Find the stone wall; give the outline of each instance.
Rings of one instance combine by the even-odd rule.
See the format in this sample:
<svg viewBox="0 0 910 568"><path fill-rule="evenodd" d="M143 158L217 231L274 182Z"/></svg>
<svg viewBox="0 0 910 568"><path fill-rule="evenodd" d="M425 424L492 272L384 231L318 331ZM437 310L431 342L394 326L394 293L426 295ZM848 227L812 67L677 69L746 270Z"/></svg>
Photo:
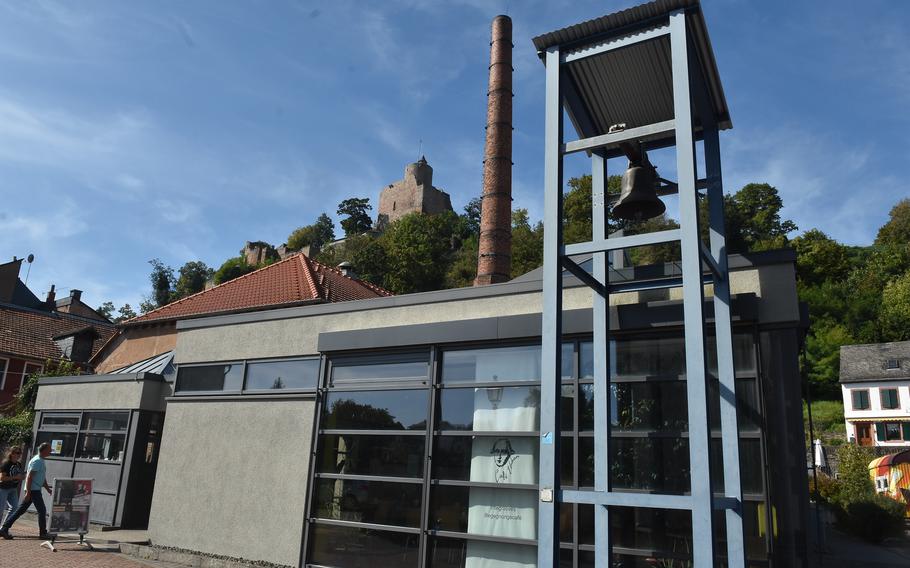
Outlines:
<svg viewBox="0 0 910 568"><path fill-rule="evenodd" d="M450 197L447 193L432 186L432 169L423 157L418 162L410 164L406 167L404 177L385 188L380 194L377 225L380 229L410 213L417 212L429 214L436 214L453 210Z"/></svg>

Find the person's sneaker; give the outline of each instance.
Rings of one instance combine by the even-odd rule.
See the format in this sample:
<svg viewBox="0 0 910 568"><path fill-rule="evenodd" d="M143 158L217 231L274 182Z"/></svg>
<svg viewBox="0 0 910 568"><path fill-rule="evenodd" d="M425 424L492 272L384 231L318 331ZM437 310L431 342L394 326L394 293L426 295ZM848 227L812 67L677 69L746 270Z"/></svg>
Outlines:
<svg viewBox="0 0 910 568"><path fill-rule="evenodd" d="M0 529L0 537L7 540L12 540L13 536L9 534L8 530L2 529Z"/></svg>

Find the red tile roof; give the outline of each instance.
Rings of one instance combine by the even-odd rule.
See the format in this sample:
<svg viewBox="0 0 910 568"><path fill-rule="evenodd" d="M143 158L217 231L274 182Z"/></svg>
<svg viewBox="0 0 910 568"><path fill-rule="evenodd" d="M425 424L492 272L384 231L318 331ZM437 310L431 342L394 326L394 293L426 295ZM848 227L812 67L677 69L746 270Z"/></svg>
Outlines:
<svg viewBox="0 0 910 568"><path fill-rule="evenodd" d="M186 297L162 307L126 321L121 325L127 325L178 319L229 312L270 309L311 302L339 302L388 296L393 293L373 284L343 275L338 269L324 265L300 253L281 261L201 292Z"/></svg>
<svg viewBox="0 0 910 568"><path fill-rule="evenodd" d="M93 329L96 334L92 349L93 355L113 336L116 330L113 324L61 312L52 312L7 305L1 305L0 310L0 353L39 359L59 359L63 355L53 338L88 328Z"/></svg>

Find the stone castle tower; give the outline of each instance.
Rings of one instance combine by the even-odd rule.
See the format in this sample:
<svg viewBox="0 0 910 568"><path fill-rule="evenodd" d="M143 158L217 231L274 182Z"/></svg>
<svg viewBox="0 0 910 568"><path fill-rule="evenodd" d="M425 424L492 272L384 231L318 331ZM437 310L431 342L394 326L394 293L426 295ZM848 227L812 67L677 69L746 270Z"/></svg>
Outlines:
<svg viewBox="0 0 910 568"><path fill-rule="evenodd" d="M427 164L426 157L421 157L418 162L410 164L406 167L403 179L391 184L380 192L378 215L376 228L382 230L389 224L412 212L435 214L453 210L449 194L432 185L433 168Z"/></svg>

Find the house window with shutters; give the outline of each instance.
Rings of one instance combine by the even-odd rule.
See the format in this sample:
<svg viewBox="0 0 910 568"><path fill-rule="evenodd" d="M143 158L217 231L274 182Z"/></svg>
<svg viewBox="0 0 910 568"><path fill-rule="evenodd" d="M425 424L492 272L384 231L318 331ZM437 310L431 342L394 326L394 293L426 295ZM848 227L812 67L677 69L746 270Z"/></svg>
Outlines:
<svg viewBox="0 0 910 568"><path fill-rule="evenodd" d="M899 407L898 388L882 388L880 391L882 409L898 409Z"/></svg>
<svg viewBox="0 0 910 568"><path fill-rule="evenodd" d="M866 389L853 389L851 393L853 410L867 410L870 408L869 401L869 391Z"/></svg>

